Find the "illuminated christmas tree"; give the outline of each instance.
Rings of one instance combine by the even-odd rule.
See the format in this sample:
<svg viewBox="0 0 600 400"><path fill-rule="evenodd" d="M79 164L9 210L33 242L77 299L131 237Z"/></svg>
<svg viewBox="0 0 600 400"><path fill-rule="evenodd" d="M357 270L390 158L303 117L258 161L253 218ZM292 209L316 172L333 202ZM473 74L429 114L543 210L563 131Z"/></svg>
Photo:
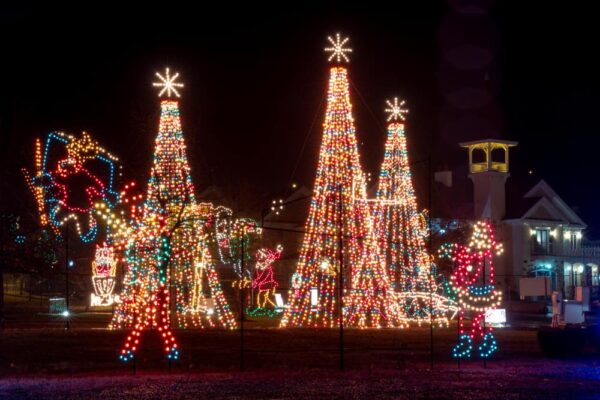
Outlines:
<svg viewBox="0 0 600 400"><path fill-rule="evenodd" d="M405 101L398 102L398 97L392 101L387 101L388 129L384 158L381 168L374 211L376 230L380 248L385 261L392 286L398 294L398 298L408 318L412 320L429 322L429 308L433 308L434 320L445 319L438 306L439 295L433 301L429 293L437 293L437 287L430 269L433 267L426 246L425 239L427 232L424 215L418 209L409 162L404 120L408 110L404 108Z"/></svg>
<svg viewBox="0 0 600 400"><path fill-rule="evenodd" d="M398 326L402 323L385 268L379 259L370 210L367 201L364 175L361 170L350 101L347 69L339 65L343 61L348 61L347 53L352 51L344 46L349 39L341 40L339 33L335 39L328 38L333 47L324 50L331 52L330 61L335 60L338 65L331 67L323 136L310 210L306 225L306 230L295 277L294 290L290 293L289 306L284 315L281 325L296 327L333 327L339 325L341 308L344 322L348 325L361 327L374 326ZM343 280L343 293L340 297L340 280ZM340 298L344 304L340 307Z"/></svg>
<svg viewBox="0 0 600 400"><path fill-rule="evenodd" d="M211 218L212 204L196 204L180 119L178 101L170 99L162 100L159 130L155 145L154 161L141 217L121 233L127 237L125 254L128 268L122 299L124 303L116 310L111 327L133 327L134 331L128 338L121 357L126 361L132 358L135 351L134 345L141 331L156 325L166 338L172 338L170 331L171 315L174 314L177 327L200 326L219 326L229 328L235 327L235 321L226 302L217 277L214 265L207 251L207 240L206 223ZM162 82L153 84L162 88L158 96L165 94L179 96L177 88L184 86L176 81L178 73L171 77L167 68L165 77L157 73ZM165 344L169 358L177 358L176 345ZM204 280L208 281L208 285L203 285ZM175 297L171 303L171 293Z"/></svg>

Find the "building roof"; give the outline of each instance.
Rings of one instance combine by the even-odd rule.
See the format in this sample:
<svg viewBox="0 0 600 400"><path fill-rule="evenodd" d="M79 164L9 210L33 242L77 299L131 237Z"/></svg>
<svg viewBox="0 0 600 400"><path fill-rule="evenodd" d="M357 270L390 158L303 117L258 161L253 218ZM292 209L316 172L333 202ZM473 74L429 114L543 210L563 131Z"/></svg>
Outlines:
<svg viewBox="0 0 600 400"><path fill-rule="evenodd" d="M489 143L497 143L506 145L509 147L513 147L518 145L518 142L514 141L509 141L505 140L495 139L487 138L489 139L483 139L472 141L459 143L459 146L466 148L472 146L480 144Z"/></svg>
<svg viewBox="0 0 600 400"><path fill-rule="evenodd" d="M527 220L536 220L555 221L565 224L579 226L584 229L587 226L571 207L568 206L549 185L543 178L527 191L521 198L511 199L507 203L507 212L504 220L516 219Z"/></svg>

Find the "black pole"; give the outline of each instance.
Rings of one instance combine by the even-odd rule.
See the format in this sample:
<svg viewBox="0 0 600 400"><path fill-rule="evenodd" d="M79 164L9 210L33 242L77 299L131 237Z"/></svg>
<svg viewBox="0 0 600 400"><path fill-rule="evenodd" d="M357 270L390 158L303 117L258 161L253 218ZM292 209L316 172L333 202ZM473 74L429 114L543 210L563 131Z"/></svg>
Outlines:
<svg viewBox="0 0 600 400"><path fill-rule="evenodd" d="M244 326L245 310L244 312L245 303L244 294L245 296L244 285L244 252L245 250L244 248L245 230L246 232L245 225L242 230L241 251L241 259L240 270L241 274L240 293L240 350L240 371L244 371Z"/></svg>
<svg viewBox="0 0 600 400"><path fill-rule="evenodd" d="M0 330L4 330L5 324L5 314L4 289L4 275L3 277L4 269L4 264L7 259L5 251L5 244L8 239L8 232L7 228L8 221L2 221L1 233L2 235L0 244L2 252L3 252L2 257L0 260ZM31 295L31 288L30 290L30 297Z"/></svg>
<svg viewBox="0 0 600 400"><path fill-rule="evenodd" d="M432 217L432 176L431 153L428 157L428 190L429 194L428 199L429 216L428 221L429 241L428 239L429 267L429 283L430 301L429 305L430 321L430 368L433 369L434 365L434 346L433 323L433 266L431 261L432 253L432 223L431 225Z"/></svg>
<svg viewBox="0 0 600 400"><path fill-rule="evenodd" d="M461 317L460 310L458 311L457 320L457 343L460 343L460 336L461 338L460 331ZM457 357L457 364L459 372L460 375L461 360L461 357Z"/></svg>
<svg viewBox="0 0 600 400"><path fill-rule="evenodd" d="M171 263L169 259L167 264L168 272L168 284L169 302L167 306L168 308L168 325L169 329L172 329L173 309L172 305L173 305L172 299L174 295L173 291L172 278L172 272ZM168 361L168 366L169 376L172 372L172 360L169 356ZM171 244L170 239L171 241L172 235L169 239L169 254L171 249ZM171 235L174 233L172 231ZM195 268L195 265L192 267Z"/></svg>
<svg viewBox="0 0 600 400"><path fill-rule="evenodd" d="M65 284L66 296L65 301L66 305L65 328L67 331L70 329L70 325L69 318L70 320L69 293L69 226L68 221L65 221L66 226L65 229L65 265L66 269L65 278Z"/></svg>
<svg viewBox="0 0 600 400"><path fill-rule="evenodd" d="M339 220L339 257L338 280L339 286L338 290L339 324L339 352L340 370L344 371L344 341L343 318L343 288L344 282L343 275L343 240L342 236L343 232L342 205L342 196L340 191Z"/></svg>
<svg viewBox="0 0 600 400"><path fill-rule="evenodd" d="M575 300L575 278L576 278L574 270L575 266L573 262L571 265L571 268L572 292L571 294L572 300Z"/></svg>
<svg viewBox="0 0 600 400"><path fill-rule="evenodd" d="M485 287L486 285L486 280L485 278L486 274L486 269L488 265L488 261L487 256L484 260L484 263L482 271L482 286ZM486 314L484 310L483 321L483 331L485 336L486 326L486 320L485 322ZM487 367L486 358L487 357L483 357L483 365L485 369Z"/></svg>

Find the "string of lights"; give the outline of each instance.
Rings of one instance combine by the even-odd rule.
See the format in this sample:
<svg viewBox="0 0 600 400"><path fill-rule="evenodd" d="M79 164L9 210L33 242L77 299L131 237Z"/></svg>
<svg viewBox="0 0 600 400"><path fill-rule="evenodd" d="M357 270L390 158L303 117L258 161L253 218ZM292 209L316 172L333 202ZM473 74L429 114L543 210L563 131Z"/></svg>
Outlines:
<svg viewBox="0 0 600 400"><path fill-rule="evenodd" d="M404 326L403 316L393 295L387 273L380 259L371 214L367 203L354 201L356 197L366 198L365 178L361 169L350 102L349 85L346 67L335 66L330 69L330 77L323 135L317 171L303 243L294 279L294 287L289 293L289 303L281 322L281 327L335 327L343 320L346 325L360 327ZM343 46L349 41L338 34L335 40L327 38L333 46L324 50L331 53L329 60L348 61L347 54L352 50ZM349 275L341 292L343 299L338 296L341 275ZM340 316L338 302L343 300L344 305Z"/></svg>
<svg viewBox="0 0 600 400"><path fill-rule="evenodd" d="M493 256L502 254L504 248L496 240L491 222L479 221L474 224L472 234L466 246L455 245L452 256L457 268L451 278L451 282L458 295L458 303L460 310L458 315L459 333L459 342L453 349L452 353L455 358L467 358L471 357L475 341L480 342L477 348L479 357L488 359L498 348L493 332L493 328L489 325L485 326L485 317L486 311L496 308L501 302L501 292L495 290ZM467 329L466 318L469 313L471 317L470 329Z"/></svg>

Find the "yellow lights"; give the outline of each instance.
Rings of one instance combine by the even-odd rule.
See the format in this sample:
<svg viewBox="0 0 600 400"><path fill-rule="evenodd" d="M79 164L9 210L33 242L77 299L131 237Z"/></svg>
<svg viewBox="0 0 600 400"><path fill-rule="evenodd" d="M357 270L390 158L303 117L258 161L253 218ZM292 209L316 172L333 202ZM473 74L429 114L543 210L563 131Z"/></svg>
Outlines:
<svg viewBox="0 0 600 400"><path fill-rule="evenodd" d="M72 164L79 164L83 165L87 160L94 160L98 154L102 154L113 161L118 161L118 158L108 152L86 132L84 131L79 139L71 137L70 141L66 146L68 162Z"/></svg>
<svg viewBox="0 0 600 400"><path fill-rule="evenodd" d="M176 73L171 78L169 69L167 66L164 76L157 72L156 71L156 75L160 80L162 82L154 82L152 86L162 88L157 96L162 97L165 92L167 97L171 97L172 93L177 97L180 97L180 95L176 88L183 88L185 84L176 82L176 81L180 73Z"/></svg>
<svg viewBox="0 0 600 400"><path fill-rule="evenodd" d="M577 239L581 239L582 237L582 233L581 231L577 231L575 235Z"/></svg>
<svg viewBox="0 0 600 400"><path fill-rule="evenodd" d="M320 266L321 270L324 272L328 272L330 268L330 263L328 259L326 258L325 258L321 261Z"/></svg>
<svg viewBox="0 0 600 400"><path fill-rule="evenodd" d="M482 254L488 251L492 251L496 253L496 255L500 255L504 252L503 245L500 243L496 242L495 237L487 233L487 230L489 230L489 226L484 223L479 222L474 225L473 229L473 233L471 237L470 241L468 245L470 249L476 250L481 254Z"/></svg>
<svg viewBox="0 0 600 400"><path fill-rule="evenodd" d="M375 221L376 235L381 253L382 260L387 267L387 273L391 286L395 293L405 321L420 324L424 322L438 324L447 324L449 315L453 312L453 302L437 294L438 288L433 271L434 266L428 253L425 240L428 235L426 212L419 212L410 169L406 137L403 123L393 121L389 124L384 156L379 178L376 200L366 200L371 202ZM387 101L392 120L403 119L404 103L395 99L394 103ZM424 297L423 293L432 294ZM434 302L432 298L439 299Z"/></svg>
<svg viewBox="0 0 600 400"><path fill-rule="evenodd" d="M346 326L362 328L373 327L402 327L406 325L403 311L394 295L384 263L380 261L379 250L369 203L360 199L366 198L366 180L360 164L351 107L347 69L340 67L335 67L330 70L327 107L323 129L323 135L309 215L306 222L306 231L287 307L281 322L281 327L335 327L342 320ZM337 42L330 38L333 47L328 50L332 52L330 59L347 60L344 53L350 50L343 47L348 39L341 40L338 34ZM341 291L338 280L338 269L346 277Z"/></svg>
<svg viewBox="0 0 600 400"><path fill-rule="evenodd" d="M409 317L405 317L404 321L407 325L412 324L419 326L432 323L440 327L447 327L449 324L449 320L453 318L458 313L459 309L457 303L445 296L427 291L420 292L418 291L396 292L394 293L400 306L412 304L424 306L419 313L414 313ZM433 315L430 315L430 308L433 312Z"/></svg>
<svg viewBox="0 0 600 400"><path fill-rule="evenodd" d="M282 209L283 211L284 207L283 199L278 199L280 200L273 200L271 204L271 211L275 212L276 215L279 215Z"/></svg>
<svg viewBox="0 0 600 400"><path fill-rule="evenodd" d="M405 102L404 100L399 101L398 97L394 97L393 102L389 100L386 101L388 108L385 109L385 111L388 115L387 121L405 121L405 116L408 112L408 109L404 108Z"/></svg>
<svg viewBox="0 0 600 400"><path fill-rule="evenodd" d="M335 40L329 35L327 39L332 46L333 47L327 47L323 50L327 53L331 53L328 59L330 63L334 58L338 64L342 61L349 62L349 57L345 54L353 52L351 48L344 47L349 40L348 36L342 40L340 33L335 34Z"/></svg>
<svg viewBox="0 0 600 400"><path fill-rule="evenodd" d="M215 218L216 209L212 204L196 202L181 124L178 101L162 100L158 134L155 141L154 159L144 203L140 206L135 205L143 197L139 195L130 196L124 203L132 210L128 218L124 212L116 213L108 209L101 202L95 205L96 212L113 228L115 240L123 249L127 266L121 303L116 308L111 324L112 328L134 328L137 334L152 326L158 326L158 330L170 336L169 325L180 328L197 327L216 327L230 329L236 328L236 322L225 297L216 271L216 267L208 249L210 238L207 222ZM180 96L175 88L183 85L174 82L178 75L170 76L168 69L164 77L157 74L164 84L154 84L163 88L160 94ZM165 351L170 358L178 358L178 349L173 340L166 343ZM125 345L122 357L126 361L132 358ZM125 192L136 185L125 186Z"/></svg>
<svg viewBox="0 0 600 400"><path fill-rule="evenodd" d="M473 294L471 291L461 287L458 291L458 304L461 309L479 313L483 313L487 310L496 308L502 303L502 292L493 289L489 294L485 295L481 294Z"/></svg>

